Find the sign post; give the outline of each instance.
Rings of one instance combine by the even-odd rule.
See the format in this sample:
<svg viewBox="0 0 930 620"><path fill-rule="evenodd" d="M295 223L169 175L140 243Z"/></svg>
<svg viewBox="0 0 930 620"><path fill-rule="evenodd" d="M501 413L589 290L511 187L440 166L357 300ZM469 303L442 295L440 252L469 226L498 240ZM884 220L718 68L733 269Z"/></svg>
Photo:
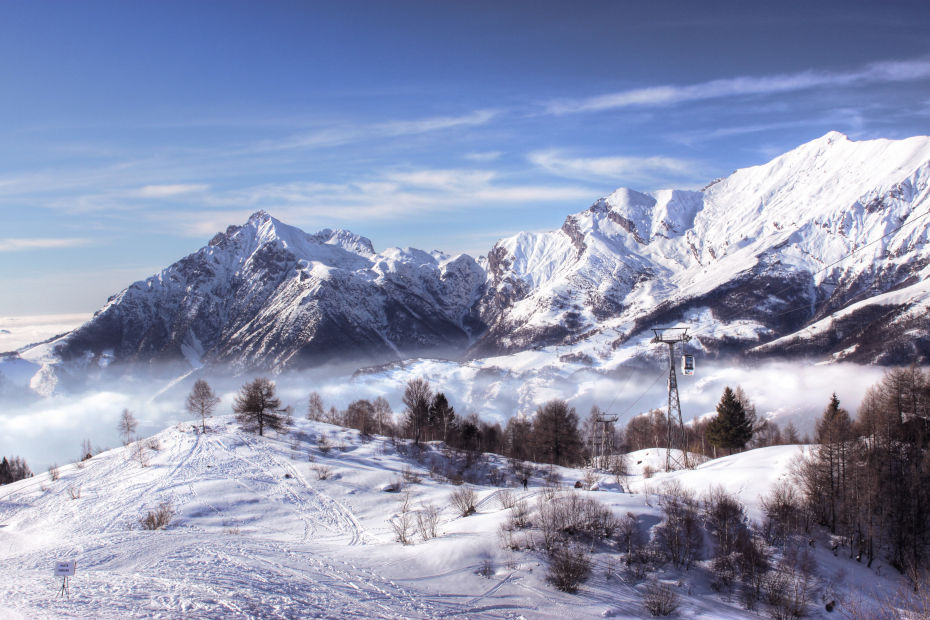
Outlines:
<svg viewBox="0 0 930 620"><path fill-rule="evenodd" d="M61 587L58 592L58 597L63 596L70 598L70 594L68 586L68 578L74 576L76 568L76 561L72 560L68 561L58 561L55 565L55 576L63 579Z"/></svg>

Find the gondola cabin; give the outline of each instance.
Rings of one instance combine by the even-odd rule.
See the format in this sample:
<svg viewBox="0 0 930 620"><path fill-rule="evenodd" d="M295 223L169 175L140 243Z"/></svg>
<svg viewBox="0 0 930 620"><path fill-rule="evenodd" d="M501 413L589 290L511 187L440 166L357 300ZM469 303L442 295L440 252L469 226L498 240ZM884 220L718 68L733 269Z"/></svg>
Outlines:
<svg viewBox="0 0 930 620"><path fill-rule="evenodd" d="M695 366L694 355L682 355L682 371L684 375L694 375Z"/></svg>

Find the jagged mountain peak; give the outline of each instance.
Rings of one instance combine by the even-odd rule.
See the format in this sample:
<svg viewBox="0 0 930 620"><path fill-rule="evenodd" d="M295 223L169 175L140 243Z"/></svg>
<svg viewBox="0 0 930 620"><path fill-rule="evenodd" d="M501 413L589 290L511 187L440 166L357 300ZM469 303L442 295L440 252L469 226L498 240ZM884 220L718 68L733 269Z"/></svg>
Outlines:
<svg viewBox="0 0 930 620"><path fill-rule="evenodd" d="M566 218L560 230L519 234L499 240L483 260L406 248L389 248L376 254L369 239L338 228L308 234L261 211L216 236L205 247L117 295L89 323L69 335L57 349L63 361L186 359L190 364L229 363L242 369L328 363L334 359L373 361L427 354L480 357L581 340L608 333L585 355L609 358L648 325L697 320L696 342L708 352L759 350L767 342L780 342L779 351L801 338L807 325L831 325L836 312L854 306L859 309L842 320L882 335L883 342L916 342L930 350L930 325L917 310L930 306L930 292L913 288L930 274L930 219L920 219L930 205L930 138L855 141L835 131L758 166L741 169L700 191L662 189L646 193L623 187ZM873 348L862 348L863 360L900 361L904 353ZM825 351L856 350L848 335L824 345ZM854 259L836 263L856 251Z"/></svg>
<svg viewBox="0 0 930 620"><path fill-rule="evenodd" d="M371 241L367 238L347 230L325 228L314 234L309 234L298 228L285 223L272 216L263 209L252 214L243 226L236 225L228 227L225 233L216 233L207 246L233 251L243 257L252 254L267 245L272 244L292 253L301 259L329 264L340 262L341 255L338 250L359 257L367 258L376 254Z"/></svg>

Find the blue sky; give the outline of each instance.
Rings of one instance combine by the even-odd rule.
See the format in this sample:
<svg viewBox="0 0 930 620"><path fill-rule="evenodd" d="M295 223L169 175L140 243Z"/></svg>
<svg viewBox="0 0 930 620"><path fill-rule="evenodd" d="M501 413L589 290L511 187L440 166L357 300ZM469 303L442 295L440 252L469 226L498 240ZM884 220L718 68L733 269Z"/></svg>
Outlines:
<svg viewBox="0 0 930 620"><path fill-rule="evenodd" d="M666 187L697 188L740 167L752 166L834 129L859 139L930 134L930 13L923 2L575 2L9 2L0 8L0 315L93 311L111 294L202 246L213 234L261 209L306 230L343 227L372 238L377 250L396 245L476 254L486 252L496 239L521 230L546 230L622 185L645 191Z"/></svg>

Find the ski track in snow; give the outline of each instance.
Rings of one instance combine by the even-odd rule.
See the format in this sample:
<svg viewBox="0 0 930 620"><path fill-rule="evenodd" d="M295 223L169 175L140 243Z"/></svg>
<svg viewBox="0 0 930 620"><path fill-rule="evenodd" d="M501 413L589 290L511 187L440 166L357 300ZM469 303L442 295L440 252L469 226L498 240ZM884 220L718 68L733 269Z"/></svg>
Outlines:
<svg viewBox="0 0 930 620"><path fill-rule="evenodd" d="M260 440L240 434L195 434L187 432L156 456L148 469L127 463L126 453L94 457L81 471L72 465L61 468L62 479L52 483L46 475L26 482L0 497L0 524L12 519L22 505L31 505L48 523L69 523L71 541L58 539L52 544L17 552L14 541L6 545L0 575L12 586L0 594L0 612L20 610L24 616L85 617L92 608L96 616L199 617L431 617L447 615L450 609L421 598L370 570L349 565L337 559L339 545L358 545L374 539L342 504L312 487L290 462L279 458ZM239 487L290 507L304 525L299 535L287 540L211 532L192 526L158 532L129 531L135 513L126 519L113 519L106 481L118 479L118 503L129 507L153 506L165 498L177 507L201 503L218 516L224 511L199 493L197 487L211 469L221 471ZM50 570L57 558L79 557L79 568L69 600L55 599ZM60 501L70 478L82 477L82 497L67 503ZM74 520L73 503L81 503L81 520ZM41 493L42 485L56 486L60 493ZM147 475L159 468L168 470L156 476Z"/></svg>
<svg viewBox="0 0 930 620"><path fill-rule="evenodd" d="M132 459L133 446L107 451L82 464L64 465L56 482L46 473L0 488L0 584L0 618L503 618L643 617L642 598L645 583L623 577L619 558L610 550L594 556L595 569L576 595L561 593L546 582L546 561L542 551L503 551L496 534L508 513L500 507L501 487L473 485L478 497L475 515L463 518L448 507L448 496L456 487L430 478L427 468L444 452L428 445L422 453L405 456L386 438L361 439L356 432L301 420L291 436L258 437L239 431L229 417L214 419L213 429L202 435L196 425L181 424L155 436L160 448L150 453L147 467ZM648 485L653 493L665 479L678 479L695 489L722 483L754 510L767 486L776 482L798 447L781 446L711 461L689 471L654 474ZM404 547L393 540L389 520L398 514L404 495L381 490L409 468L422 477L408 502L414 511L427 502L440 507L439 537ZM660 578L678 588L684 618L751 618L735 601L711 592L697 568L686 575L664 573ZM629 494L605 479L600 492L588 492L619 515L632 510L645 528L659 522L660 514L645 494ZM167 499L177 511L167 530L140 530L139 517ZM69 599L55 597L61 582L52 575L53 562L69 558L79 563ZM542 491L543 470L535 472L528 492L510 487L515 497L534 506ZM873 587L874 573L854 563L844 563L858 588ZM656 463L663 455L651 450L630 454L633 463ZM579 469L555 468L568 488L584 475ZM316 464L333 468L329 480L317 480L311 475ZM318 436L331 436L338 447L323 452L315 441ZM636 472L622 487L647 486ZM824 547L817 562L840 562ZM505 460L489 457L484 467L507 465ZM603 569L612 561L612 577ZM81 489L73 500L68 489Z"/></svg>

